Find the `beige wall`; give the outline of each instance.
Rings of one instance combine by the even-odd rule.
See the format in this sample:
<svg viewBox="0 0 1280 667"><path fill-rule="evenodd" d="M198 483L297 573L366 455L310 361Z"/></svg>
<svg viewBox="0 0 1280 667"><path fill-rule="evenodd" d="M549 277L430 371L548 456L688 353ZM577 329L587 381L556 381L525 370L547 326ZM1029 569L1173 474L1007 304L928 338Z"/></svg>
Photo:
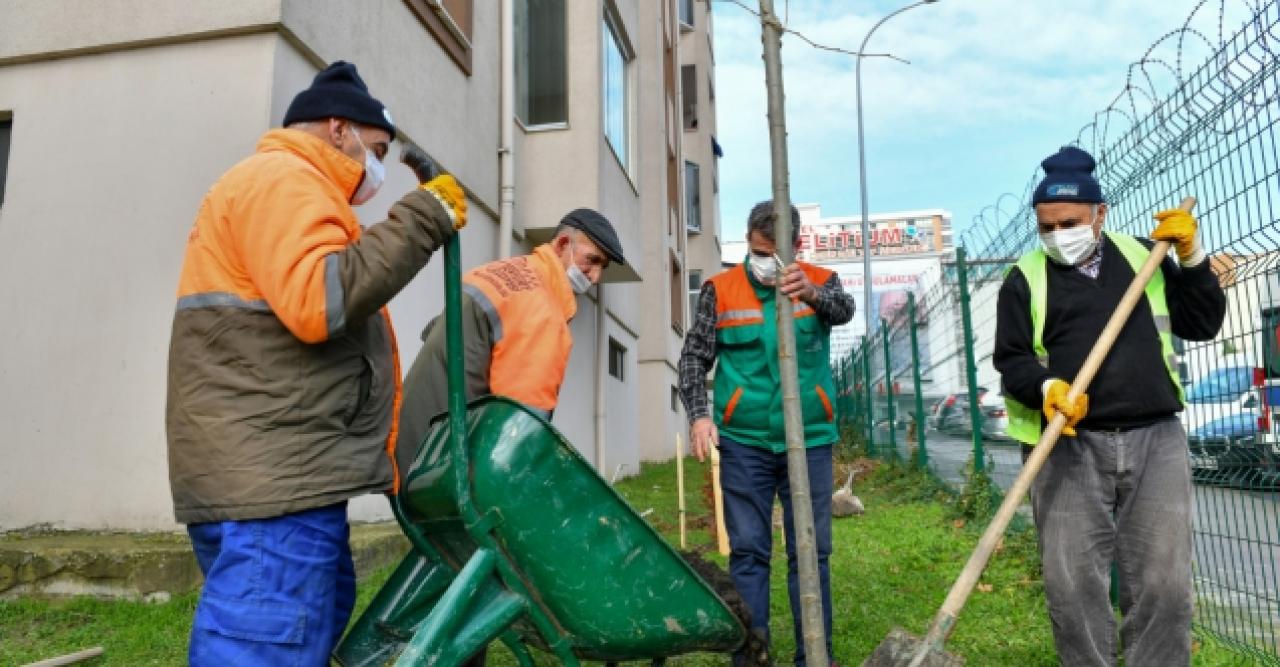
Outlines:
<svg viewBox="0 0 1280 667"><path fill-rule="evenodd" d="M463 269L494 259L497 243L499 108L498 2L475 2L473 72L465 77L401 1L356 6L339 0L194 0L180 6L136 0L100 0L88 12L84 0L9 0L0 27L0 111L13 112L13 137L5 202L0 209L0 281L19 288L0 291L0 309L20 325L0 329L0 531L42 523L62 528L163 529L173 527L165 458L164 399L168 335L185 238L202 195L222 172L251 152L261 132L279 124L289 102L325 62L341 58L357 63L373 94L386 103L402 132L456 174L472 196L469 226L462 232ZM571 208L591 205L611 218L643 282L607 285L605 333L628 348L622 381L604 374L606 414L606 477L623 464L624 475L637 473L640 458L667 458L683 417L669 407L681 339L671 329L666 256L685 241L666 232L666 144L679 151L679 126L669 133L661 91L662 5L641 0L616 0L624 27L635 50L630 174L619 167L602 133L600 83L601 3L569 2L569 124L564 130L516 132L516 227L550 228ZM590 461L595 461L596 310L594 290L571 323L575 345L554 422ZM443 307L441 261L437 258L390 304L405 369L419 348L419 332ZM377 197L357 210L365 225L379 221L398 196L416 184L408 169L388 163L387 182ZM372 496L352 503L354 519L387 518L385 500Z"/></svg>
<svg viewBox="0 0 1280 667"><path fill-rule="evenodd" d="M178 275L187 233L202 195L219 174L251 151L270 114L272 60L279 38L261 35L0 67L0 108L14 112L7 196L0 210L0 285L0 307L8 324L0 332L0 529L41 523L88 528L158 528L172 526L165 454L164 409L167 349Z"/></svg>

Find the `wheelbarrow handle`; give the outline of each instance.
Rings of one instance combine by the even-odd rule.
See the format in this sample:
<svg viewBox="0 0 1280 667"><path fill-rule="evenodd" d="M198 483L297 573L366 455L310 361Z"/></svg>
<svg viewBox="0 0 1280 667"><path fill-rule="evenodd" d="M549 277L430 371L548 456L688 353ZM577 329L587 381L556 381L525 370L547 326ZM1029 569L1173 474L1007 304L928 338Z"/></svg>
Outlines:
<svg viewBox="0 0 1280 667"><path fill-rule="evenodd" d="M448 394L448 415L450 448L455 458L456 483L460 508L465 512L471 508L469 489L467 485L468 453L465 444L465 419L466 409L465 386L465 365L461 313L461 255L459 234L456 232L449 237L444 246L445 302L445 318ZM415 145L406 144L401 153L401 161L413 170L422 184L446 173L429 155Z"/></svg>

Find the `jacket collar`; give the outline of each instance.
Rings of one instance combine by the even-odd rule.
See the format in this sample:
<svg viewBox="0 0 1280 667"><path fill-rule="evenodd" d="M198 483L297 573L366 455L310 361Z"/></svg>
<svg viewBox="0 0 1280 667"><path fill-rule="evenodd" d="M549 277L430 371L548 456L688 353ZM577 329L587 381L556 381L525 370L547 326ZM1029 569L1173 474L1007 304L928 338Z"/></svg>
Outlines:
<svg viewBox="0 0 1280 667"><path fill-rule="evenodd" d="M284 151L294 154L314 167L340 190L348 200L355 192L364 175L364 166L317 137L303 131L281 128L268 131L258 142L256 152Z"/></svg>
<svg viewBox="0 0 1280 667"><path fill-rule="evenodd" d="M538 273L562 310L566 321L570 320L576 314L577 304L577 298L568 280L565 269L549 243L545 243L536 247L530 256L531 264Z"/></svg>

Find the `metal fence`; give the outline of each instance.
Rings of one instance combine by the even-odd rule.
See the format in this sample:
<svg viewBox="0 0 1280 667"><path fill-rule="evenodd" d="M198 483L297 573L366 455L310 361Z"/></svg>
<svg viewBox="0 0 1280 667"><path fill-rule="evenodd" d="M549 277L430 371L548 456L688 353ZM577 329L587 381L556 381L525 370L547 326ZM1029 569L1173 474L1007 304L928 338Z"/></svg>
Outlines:
<svg viewBox="0 0 1280 667"><path fill-rule="evenodd" d="M1197 595L1196 628L1257 662L1280 665L1280 374L1280 50L1280 9L1276 0L1199 3L1180 28L1160 38L1130 70L1123 90L1081 130L1074 142L1093 153L1110 208L1107 228L1141 237L1151 232L1153 211L1176 206L1184 195L1195 195L1203 242L1228 298L1228 317L1214 341L1180 343L1180 371L1188 402L1181 418L1187 433L1194 480L1194 567ZM907 308L835 363L843 424L864 436L870 454L926 468L959 489L966 465L1006 489L1021 466L1020 448L1002 437L1003 407L999 379L991 365L997 293L1008 266L1037 243L1030 192L1041 176L1035 173L1020 196L1006 193L977 217L953 254L912 294Z"/></svg>

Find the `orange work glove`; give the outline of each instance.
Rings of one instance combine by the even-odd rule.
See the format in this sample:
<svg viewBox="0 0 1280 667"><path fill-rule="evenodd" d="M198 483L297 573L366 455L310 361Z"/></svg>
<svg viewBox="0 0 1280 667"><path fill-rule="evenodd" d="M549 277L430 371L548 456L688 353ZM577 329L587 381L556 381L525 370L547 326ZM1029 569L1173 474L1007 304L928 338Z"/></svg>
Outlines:
<svg viewBox="0 0 1280 667"><path fill-rule="evenodd" d="M1175 245L1181 266L1196 266L1206 258L1197 235L1198 223L1194 216L1182 209L1169 209L1157 213L1153 216L1159 223L1151 235L1152 240L1167 241Z"/></svg>
<svg viewBox="0 0 1280 667"><path fill-rule="evenodd" d="M1068 394L1071 386L1063 380L1055 378L1047 382L1044 389L1043 410L1046 419L1050 421L1060 412L1067 418L1066 426L1062 429L1062 434L1073 437L1077 436L1074 426L1086 415L1088 408L1088 400L1087 395L1082 394L1073 402L1068 402Z"/></svg>
<svg viewBox="0 0 1280 667"><path fill-rule="evenodd" d="M449 215L453 223L454 230L459 230L465 226L467 219L467 202L465 193L451 174L443 174L420 186L424 190L434 195Z"/></svg>

